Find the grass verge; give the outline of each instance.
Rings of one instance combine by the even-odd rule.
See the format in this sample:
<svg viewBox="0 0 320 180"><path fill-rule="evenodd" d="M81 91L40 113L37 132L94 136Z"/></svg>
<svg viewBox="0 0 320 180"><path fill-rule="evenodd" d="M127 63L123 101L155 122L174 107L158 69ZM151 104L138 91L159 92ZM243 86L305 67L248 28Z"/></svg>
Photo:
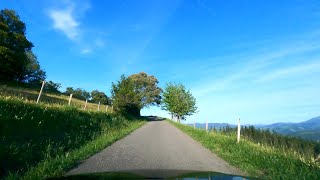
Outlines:
<svg viewBox="0 0 320 180"><path fill-rule="evenodd" d="M243 140L238 144L236 141L236 135L233 136L216 133L208 133L204 130L200 129L195 129L187 125L179 124L175 122L167 120L172 124L187 134L207 148L234 166L237 167L250 176L266 179L316 179L320 177L320 166L311 160L306 160L302 158L294 152L286 151L268 146L264 146L247 140Z"/></svg>
<svg viewBox="0 0 320 180"><path fill-rule="evenodd" d="M60 176L67 170L72 167L81 160L85 159L121 138L125 136L145 123L145 121L131 118L130 119L114 114L109 114L102 112L85 111L70 107L57 105L42 104L36 105L31 102L26 102L14 97L7 97L0 96L0 177L5 177L9 179L14 179L18 178L25 179L41 179Z"/></svg>

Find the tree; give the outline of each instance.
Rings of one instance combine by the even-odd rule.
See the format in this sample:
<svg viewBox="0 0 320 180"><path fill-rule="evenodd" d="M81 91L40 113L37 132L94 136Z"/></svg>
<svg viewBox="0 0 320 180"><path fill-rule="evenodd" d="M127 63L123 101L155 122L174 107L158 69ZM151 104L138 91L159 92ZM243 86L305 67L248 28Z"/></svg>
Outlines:
<svg viewBox="0 0 320 180"><path fill-rule="evenodd" d="M23 73L21 80L27 83L34 84L39 84L46 79L46 74L40 67L40 65L35 54L33 52L29 51L30 52L26 52L27 57L29 62L26 67ZM57 91L60 86L56 88ZM48 82L52 82L52 83L54 82L50 81Z"/></svg>
<svg viewBox="0 0 320 180"><path fill-rule="evenodd" d="M192 95L190 91L186 90L184 86L181 84L176 84L168 83L166 86L165 90L163 93L162 105L162 109L170 112L173 116L177 117L177 121L180 122L181 119L185 119L186 116L189 116L195 113L196 113L197 109L196 104L196 100Z"/></svg>
<svg viewBox="0 0 320 180"><path fill-rule="evenodd" d="M145 73L141 72L142 73L134 74L128 77L122 75L120 80L116 84L112 82L112 89L111 91L113 103L115 111L122 113L129 113L135 115L140 115L140 110L145 107L152 105L159 105L161 101L160 93L162 92L162 89L157 86L158 80L153 76L149 76Z"/></svg>
<svg viewBox="0 0 320 180"><path fill-rule="evenodd" d="M163 90L156 85L159 83L157 79L153 76L149 76L145 73L144 72L140 72L140 73L129 76L129 78L133 83L134 88L134 92L137 94L139 101L139 106L138 104L139 109L141 109L145 107L149 107L151 105L159 105L161 102L161 98L160 94Z"/></svg>
<svg viewBox="0 0 320 180"><path fill-rule="evenodd" d="M53 81L49 81L45 83L44 90L47 91L52 92L56 92L60 93L59 88L61 88L61 84L59 83L54 83Z"/></svg>
<svg viewBox="0 0 320 180"><path fill-rule="evenodd" d="M122 75L120 79L117 83L118 84L112 83L112 89L111 91L114 109L115 111L124 114L128 113L132 114L137 115L140 113L138 112L139 106L138 108L139 101L138 97L134 91L134 87L133 83L129 78Z"/></svg>
<svg viewBox="0 0 320 180"><path fill-rule="evenodd" d="M14 80L23 82L27 82L42 81L45 77L45 73L41 70L38 62L35 55L31 52L33 45L26 37L26 27L25 23L21 21L19 17L14 10L5 9L0 11L0 80Z"/></svg>
<svg viewBox="0 0 320 180"><path fill-rule="evenodd" d="M99 103L100 101L101 104L110 105L110 102L108 96L103 92L96 90L95 90L91 92L91 97L92 97L91 101L97 103Z"/></svg>

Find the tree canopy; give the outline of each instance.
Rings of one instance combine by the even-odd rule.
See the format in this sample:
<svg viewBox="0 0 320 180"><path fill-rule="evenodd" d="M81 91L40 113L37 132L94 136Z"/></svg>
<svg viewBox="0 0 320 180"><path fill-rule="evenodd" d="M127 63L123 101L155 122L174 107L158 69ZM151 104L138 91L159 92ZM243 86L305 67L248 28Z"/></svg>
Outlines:
<svg viewBox="0 0 320 180"><path fill-rule="evenodd" d="M5 9L0 11L0 80L13 80L23 82L35 82L39 83L40 81L45 79L45 72L41 69L36 57L32 51L33 44L26 37L26 26L24 22L20 20L20 18L14 10Z"/></svg>
<svg viewBox="0 0 320 180"><path fill-rule="evenodd" d="M101 102L100 103L102 104L109 105L111 104L109 97L103 92L96 90L95 90L91 92L91 99L92 97L91 101L97 103Z"/></svg>
<svg viewBox="0 0 320 180"><path fill-rule="evenodd" d="M173 116L177 117L179 122L180 122L181 119L185 119L186 116L189 116L197 112L196 100L192 95L190 91L185 89L185 87L181 84L176 84L168 83L166 86L165 90L163 93L162 105L162 109L170 112Z"/></svg>
<svg viewBox="0 0 320 180"><path fill-rule="evenodd" d="M111 92L114 106L115 110L124 113L130 113L136 115L140 115L140 110L145 107L152 105L159 105L161 102L161 98L160 94L162 91L162 89L158 87L158 80L154 76L150 76L143 72L136 74L126 77L122 75L120 80L116 84L112 82L112 88Z"/></svg>

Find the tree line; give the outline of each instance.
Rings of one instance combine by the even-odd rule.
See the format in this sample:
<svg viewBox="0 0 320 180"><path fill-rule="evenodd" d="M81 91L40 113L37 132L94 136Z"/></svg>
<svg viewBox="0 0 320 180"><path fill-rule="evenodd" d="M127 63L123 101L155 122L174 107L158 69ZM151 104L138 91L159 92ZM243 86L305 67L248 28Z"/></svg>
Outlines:
<svg viewBox="0 0 320 180"><path fill-rule="evenodd" d="M164 110L168 111L179 120L184 120L188 116L196 113L197 108L195 99L192 95L182 84L168 83L163 91L159 86L157 78L144 72L140 72L129 76L122 75L119 80L111 85L111 97L109 97L103 92L96 90L89 92L81 88L67 87L65 92L60 92L61 84L51 81L47 81L43 91L47 92L62 93L67 95L72 94L76 98L109 105L113 105L115 112L122 114L140 115L141 109L154 105L159 106ZM41 68L36 55L32 52L33 43L26 38L26 26L24 22L20 20L19 15L13 10L5 9L0 11L0 81L13 81L30 85L37 88L46 78L46 72Z"/></svg>

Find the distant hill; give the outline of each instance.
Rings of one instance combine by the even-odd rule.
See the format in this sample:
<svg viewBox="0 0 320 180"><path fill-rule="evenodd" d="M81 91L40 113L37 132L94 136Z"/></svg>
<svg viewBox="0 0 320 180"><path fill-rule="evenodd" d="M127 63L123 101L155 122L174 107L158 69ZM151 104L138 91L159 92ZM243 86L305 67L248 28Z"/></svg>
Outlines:
<svg viewBox="0 0 320 180"><path fill-rule="evenodd" d="M258 128L268 129L273 130L278 133L281 134L293 136L298 137L309 140L320 141L320 116L319 116L303 122L297 123L283 123L283 122L266 125L258 124L260 125L252 125ZM215 128L217 129L228 126L231 127L236 127L236 125L225 123L208 123L209 130L211 128ZM196 127L199 128L205 128L206 124L204 123L196 123ZM249 124L244 125L249 127ZM194 125L192 124L188 124L192 126Z"/></svg>
<svg viewBox="0 0 320 180"><path fill-rule="evenodd" d="M273 130L281 134L290 135L303 138L306 139L320 141L320 116L300 123L277 123L269 125L263 126L260 128Z"/></svg>

